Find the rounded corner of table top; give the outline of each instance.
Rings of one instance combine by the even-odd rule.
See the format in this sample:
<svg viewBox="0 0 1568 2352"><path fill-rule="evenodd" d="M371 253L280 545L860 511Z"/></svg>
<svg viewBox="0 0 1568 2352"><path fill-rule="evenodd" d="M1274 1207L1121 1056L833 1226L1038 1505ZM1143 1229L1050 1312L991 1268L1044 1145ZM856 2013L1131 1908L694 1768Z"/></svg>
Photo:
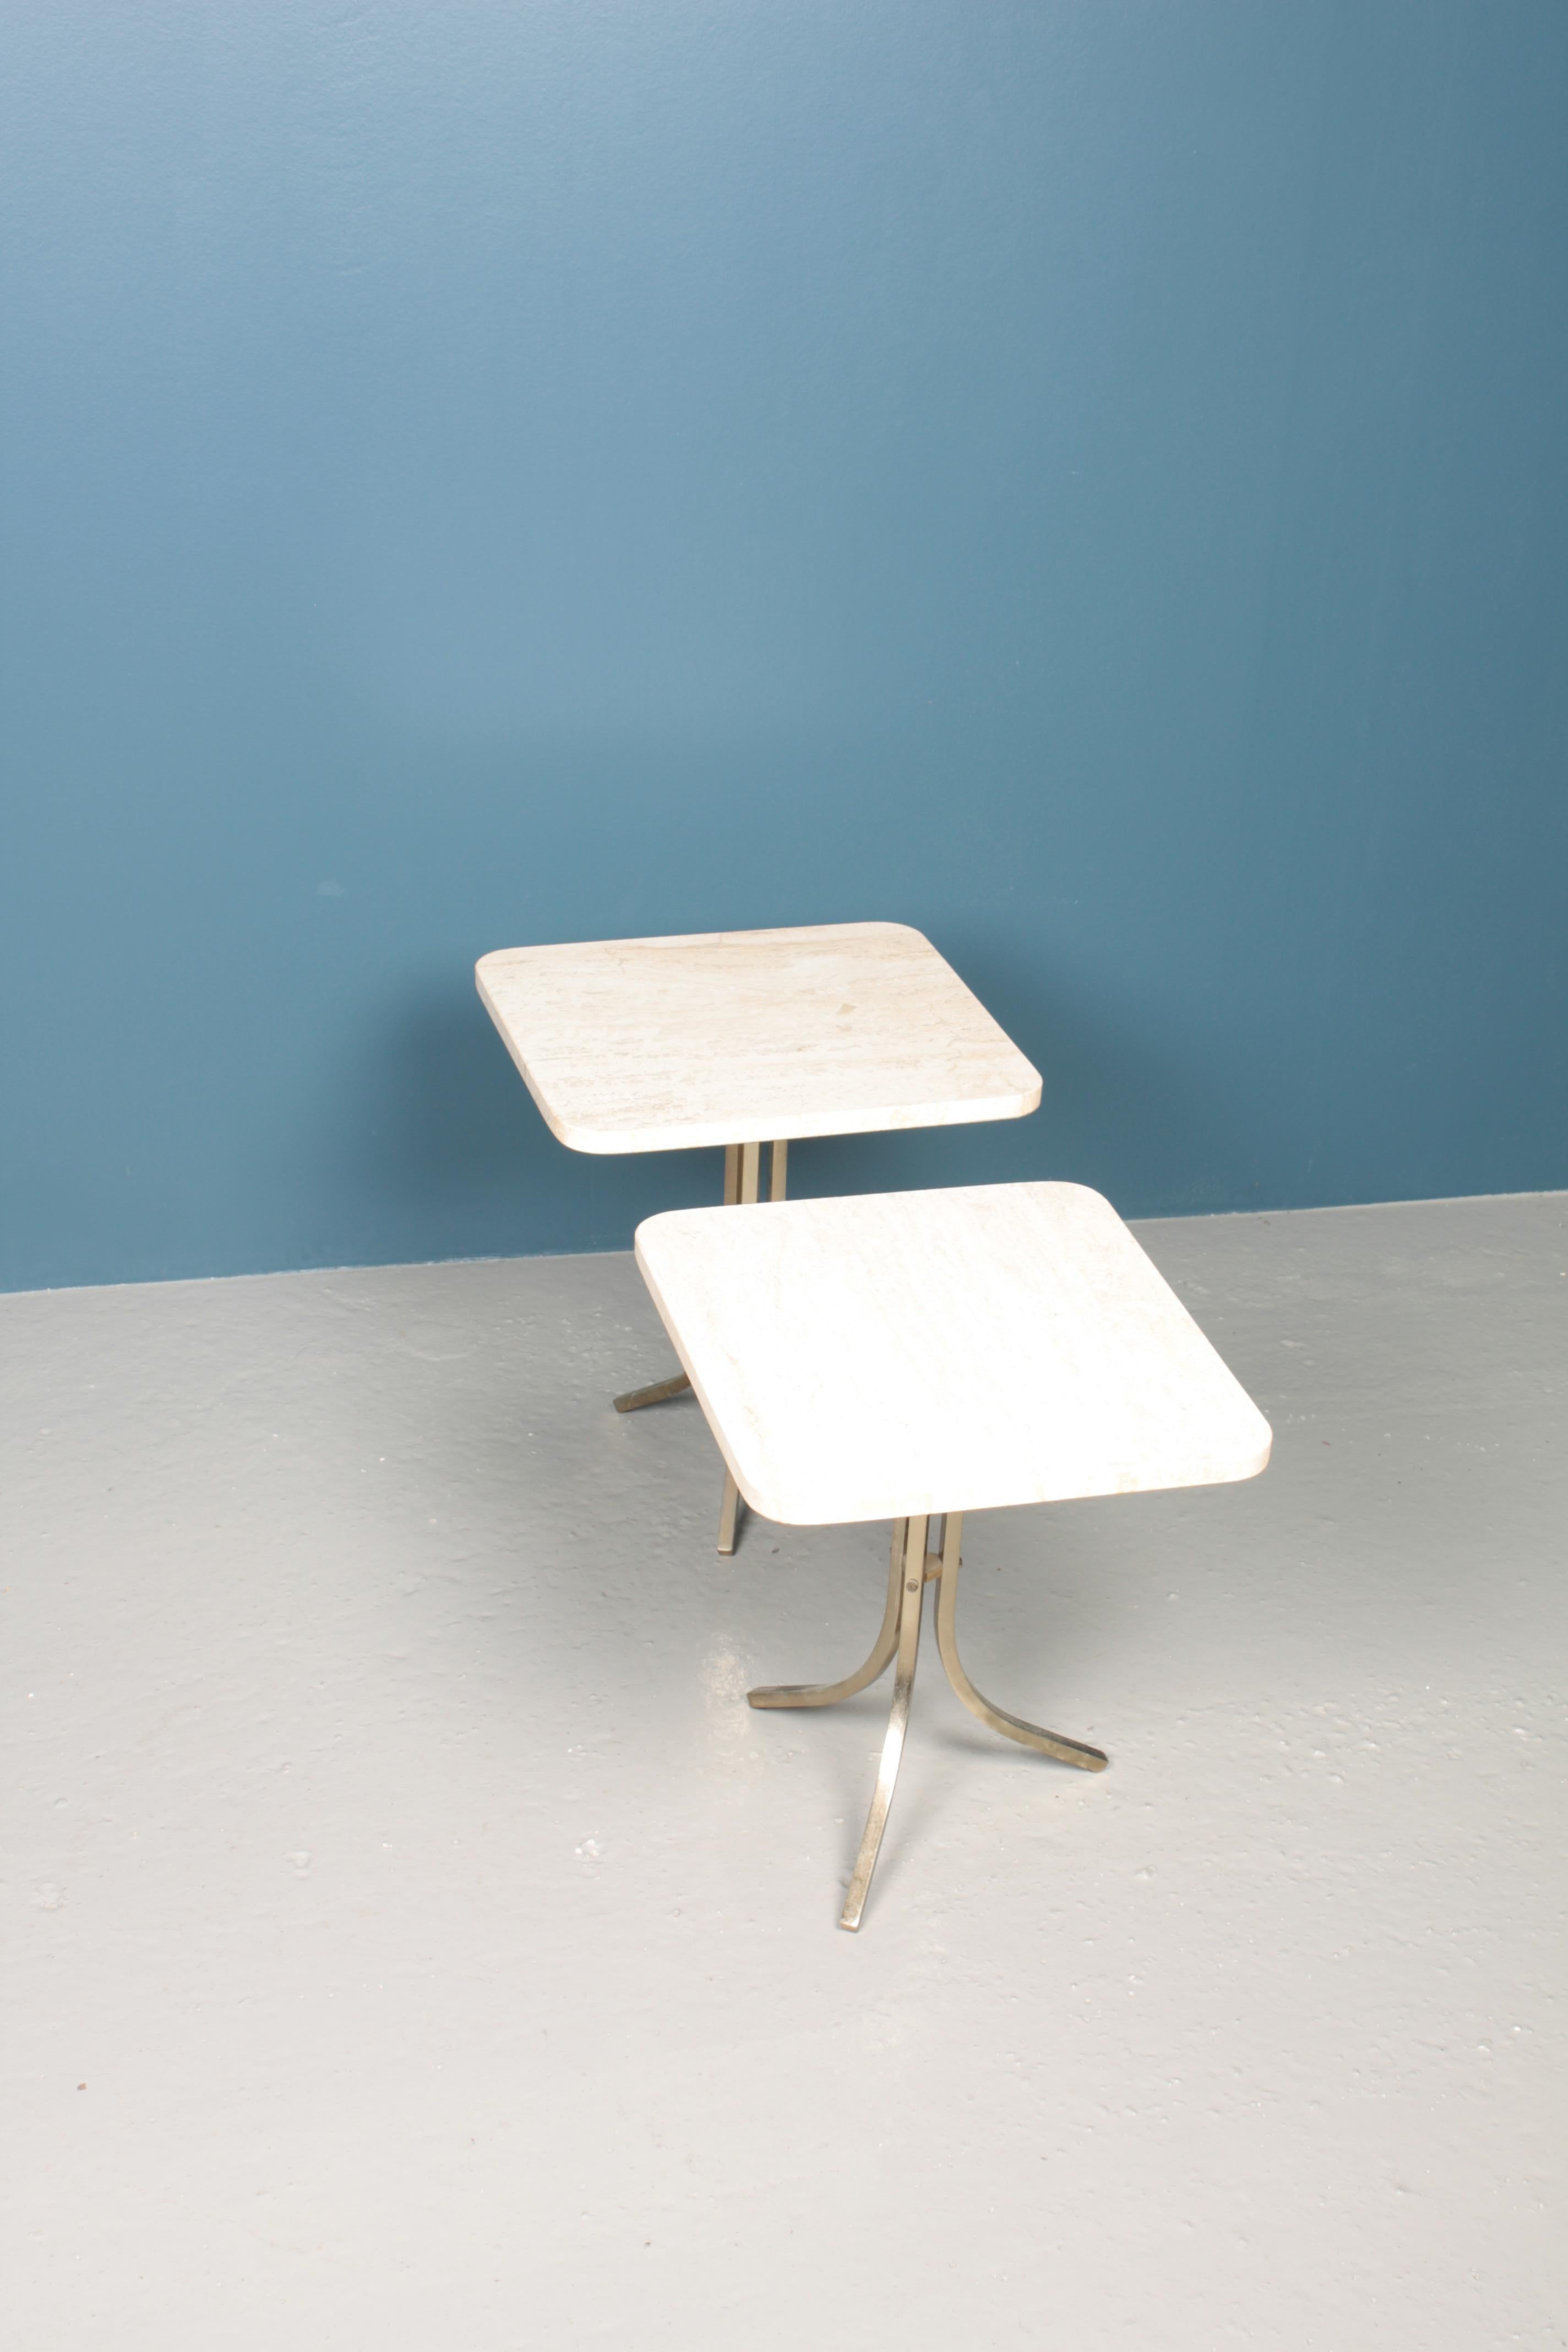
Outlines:
<svg viewBox="0 0 1568 2352"><path fill-rule="evenodd" d="M888 919L869 919L844 928L888 935L895 935L912 941L934 953L938 952L927 935L917 927L905 921Z"/></svg>
<svg viewBox="0 0 1568 2352"><path fill-rule="evenodd" d="M1148 1256L1128 1220L1110 1197L1093 1185L1075 1180L1047 1180L1043 1188L1058 1195L1068 1194L1076 1196L1082 1206L1092 1214L1110 1220L1142 1256Z"/></svg>
<svg viewBox="0 0 1568 2352"><path fill-rule="evenodd" d="M616 1156L648 1148L638 1142L628 1143L616 1135L563 1120L545 1108L535 1095L535 1100L552 1135L565 1148L582 1155L599 1156Z"/></svg>
<svg viewBox="0 0 1568 2352"><path fill-rule="evenodd" d="M1233 1454L1215 1465L1208 1479L1200 1483L1219 1484L1242 1484L1258 1477L1269 1466L1275 1433L1222 1357L1218 1359L1233 1385L1237 1401L1245 1412L1247 1425L1237 1429Z"/></svg>
<svg viewBox="0 0 1568 2352"><path fill-rule="evenodd" d="M682 1226L694 1218L704 1218L713 1213L710 1208L672 1209L657 1212L640 1221L634 1229L633 1248L635 1261L646 1278L651 1279L647 1250L651 1244L656 1249L659 1239L667 1230Z"/></svg>
<svg viewBox="0 0 1568 2352"><path fill-rule="evenodd" d="M680 1213L663 1210L641 1220L634 1229L633 1241L634 1256L639 1266L643 1266L645 1237L671 1216Z"/></svg>

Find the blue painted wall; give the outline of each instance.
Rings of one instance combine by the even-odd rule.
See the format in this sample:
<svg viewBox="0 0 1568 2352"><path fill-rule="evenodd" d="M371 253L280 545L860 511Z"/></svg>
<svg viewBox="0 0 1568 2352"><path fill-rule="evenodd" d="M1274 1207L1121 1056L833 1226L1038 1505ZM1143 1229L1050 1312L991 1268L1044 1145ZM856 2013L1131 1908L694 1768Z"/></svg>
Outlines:
<svg viewBox="0 0 1568 2352"><path fill-rule="evenodd" d="M574 1159L547 1138L471 990L477 953L522 940L886 915L926 927L1047 1073L1046 1108L1022 1125L802 1147L791 1169L808 1190L1047 1172L1099 1182L1129 1213L1331 1202L1568 1184L1568 6L1552 0L13 0L0 78L0 457L4 461L4 1284L22 1286L626 1244L639 1212L714 1192L711 1161Z"/></svg>

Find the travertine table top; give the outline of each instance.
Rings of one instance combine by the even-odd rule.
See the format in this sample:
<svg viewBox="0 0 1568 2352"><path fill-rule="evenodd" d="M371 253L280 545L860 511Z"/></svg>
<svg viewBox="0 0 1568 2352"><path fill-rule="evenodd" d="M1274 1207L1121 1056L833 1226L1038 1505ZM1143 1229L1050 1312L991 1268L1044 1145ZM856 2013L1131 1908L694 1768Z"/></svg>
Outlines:
<svg viewBox="0 0 1568 2352"><path fill-rule="evenodd" d="M1106 1200L1084 1186L1036 1182L680 1211L650 1217L637 1231L637 1260L744 1498L765 1517L792 1525L860 1521L1225 1482L1256 1475L1269 1459L1270 1428Z"/></svg>
<svg viewBox="0 0 1568 2352"><path fill-rule="evenodd" d="M900 923L870 922L499 950L477 966L478 989L548 1125L563 1144L592 1153L625 1152L950 1124L1024 1116L1039 1104L1041 1077L921 933Z"/></svg>

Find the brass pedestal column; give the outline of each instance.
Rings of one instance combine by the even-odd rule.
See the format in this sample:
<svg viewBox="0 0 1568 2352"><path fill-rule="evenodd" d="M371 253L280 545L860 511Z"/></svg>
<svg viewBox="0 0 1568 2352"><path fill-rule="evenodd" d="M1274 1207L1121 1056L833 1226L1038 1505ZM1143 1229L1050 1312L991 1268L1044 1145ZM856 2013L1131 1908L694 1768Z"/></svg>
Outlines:
<svg viewBox="0 0 1568 2352"><path fill-rule="evenodd" d="M867 1660L856 1672L831 1685L759 1687L748 1694L750 1706L761 1709L816 1707L835 1704L868 1686L896 1660L893 1697L873 1798L839 1924L847 1930L858 1929L889 1811L908 1725L926 1581L938 1583L936 1622L938 1651L952 1688L968 1709L993 1729L1058 1761L1093 1772L1104 1769L1109 1759L1101 1750L1037 1727L994 1706L976 1690L959 1657L955 1632L957 1584L961 1563L962 1514L949 1513L942 1518L910 1517L893 1522L889 1587L882 1624ZM928 1538L940 1529L936 1549L928 1549Z"/></svg>

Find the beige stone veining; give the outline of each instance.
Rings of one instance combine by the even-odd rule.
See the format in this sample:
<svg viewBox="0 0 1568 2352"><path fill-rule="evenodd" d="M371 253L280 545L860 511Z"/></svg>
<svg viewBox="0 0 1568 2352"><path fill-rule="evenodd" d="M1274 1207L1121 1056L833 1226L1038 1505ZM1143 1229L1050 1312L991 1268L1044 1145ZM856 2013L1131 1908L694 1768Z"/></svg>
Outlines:
<svg viewBox="0 0 1568 2352"><path fill-rule="evenodd" d="M569 1148L594 1153L629 1152L950 1124L1025 1116L1039 1104L1041 1077L946 961L919 931L900 923L871 922L500 950L478 963L478 989L550 1129Z"/></svg>
<svg viewBox="0 0 1568 2352"><path fill-rule="evenodd" d="M1078 1184L1019 1183L668 1213L647 1220L637 1232L637 1259L742 1495L764 1517L789 1524L826 1524L1036 1503L1243 1480L1265 1467L1272 1443L1268 1423L1106 1200Z"/></svg>

